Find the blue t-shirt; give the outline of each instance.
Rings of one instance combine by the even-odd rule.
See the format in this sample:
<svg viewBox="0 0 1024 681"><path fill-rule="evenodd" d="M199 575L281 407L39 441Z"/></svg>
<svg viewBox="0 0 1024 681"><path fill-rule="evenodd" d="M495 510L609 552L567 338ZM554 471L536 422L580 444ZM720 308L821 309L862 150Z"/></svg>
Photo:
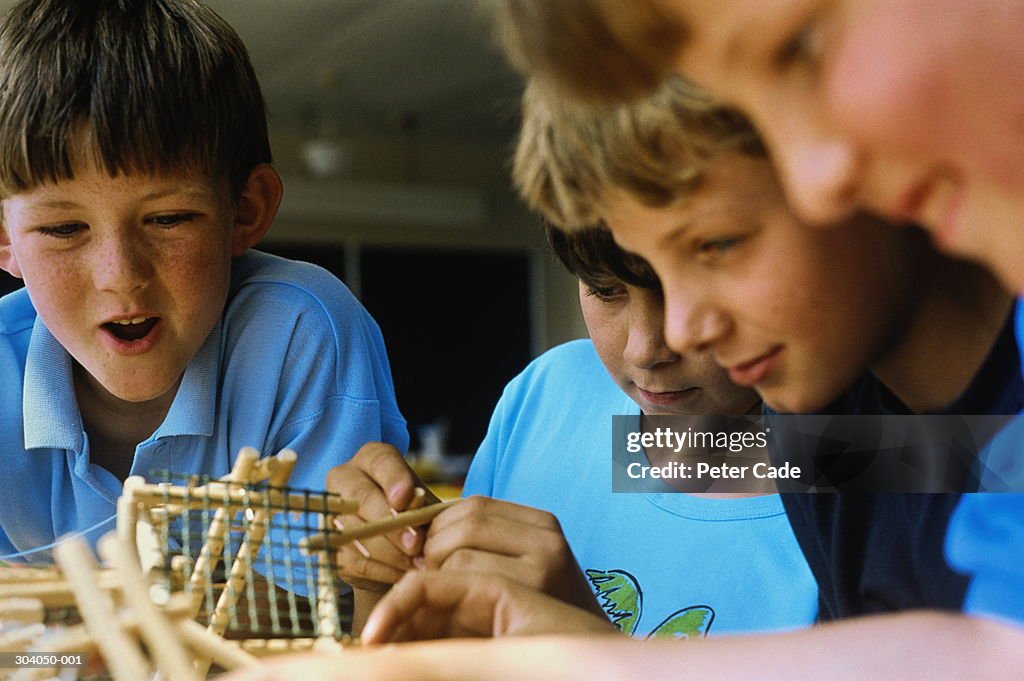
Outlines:
<svg viewBox="0 0 1024 681"><path fill-rule="evenodd" d="M971 577L963 607L965 613L1003 618L1024 626L1024 494L972 494L964 495L950 522L946 548L949 564ZM993 456L1001 457L1006 464L1003 470L1006 474L1024 469L1024 418L1018 418L994 439L991 447ZM1024 366L1024 300L1018 300L1016 314L1016 328L1022 366Z"/></svg>
<svg viewBox="0 0 1024 681"><path fill-rule="evenodd" d="M951 569L942 554L950 519L962 496L958 494L784 494L784 502L797 536L818 581L821 594L821 618L825 620L921 608L958 610L962 608L968 579ZM1021 361L1010 318L964 393L939 414L1014 414L1024 406L1024 383L1021 378ZM822 413L834 414L910 414L909 409L872 375L865 375Z"/></svg>
<svg viewBox="0 0 1024 681"><path fill-rule="evenodd" d="M727 500L699 498L681 493L612 493L612 414L639 414L639 409L610 379L588 339L564 344L542 355L507 386L491 418L488 432L473 461L465 486L465 494L483 494L547 510L557 517L576 558L609 616L624 632L637 636L690 636L789 629L808 625L815 619L817 591L777 495Z"/></svg>
<svg viewBox="0 0 1024 681"><path fill-rule="evenodd" d="M158 470L221 476L229 472L239 449L251 445L267 456L289 447L300 455L289 485L323 491L328 469L347 460L368 440L384 440L405 451L409 443L405 423L396 406L391 376L379 327L343 284L323 269L250 250L233 262L231 287L224 315L188 365L168 414L153 434L137 446L130 474L144 476ZM114 527L115 504L123 485L112 473L90 462L89 444L77 405L72 379L73 360L38 318L24 288L0 299L0 379L7 388L0 404L4 491L0 498L0 560L50 562L47 548L61 535L76 531L93 542Z"/></svg>

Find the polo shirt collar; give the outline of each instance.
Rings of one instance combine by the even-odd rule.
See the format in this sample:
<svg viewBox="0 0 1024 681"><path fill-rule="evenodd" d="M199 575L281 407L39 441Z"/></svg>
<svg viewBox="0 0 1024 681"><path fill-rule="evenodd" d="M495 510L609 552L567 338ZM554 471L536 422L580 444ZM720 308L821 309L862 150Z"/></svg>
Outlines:
<svg viewBox="0 0 1024 681"><path fill-rule="evenodd" d="M72 373L73 361L70 355L48 330L38 316L33 327L26 359L23 400L25 448L56 448L81 452L84 444L83 427L75 396Z"/></svg>
<svg viewBox="0 0 1024 681"><path fill-rule="evenodd" d="M187 367L173 402L164 420L154 433L151 439L165 437L191 435L196 436L212 436L214 431L221 332L222 326L219 320Z"/></svg>

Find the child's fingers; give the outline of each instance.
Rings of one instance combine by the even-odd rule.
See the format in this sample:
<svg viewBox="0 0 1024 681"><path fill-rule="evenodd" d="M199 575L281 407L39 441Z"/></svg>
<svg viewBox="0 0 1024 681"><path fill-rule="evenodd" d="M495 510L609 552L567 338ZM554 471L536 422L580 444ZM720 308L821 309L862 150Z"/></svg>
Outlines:
<svg viewBox="0 0 1024 681"><path fill-rule="evenodd" d="M358 515L341 516L339 530L350 529L366 523L390 518L394 512L381 486L354 461L332 469L328 479L329 491L339 495L358 504ZM420 548L422 541L414 536L404 537L407 531L403 529L382 535L392 545L394 550L407 556L414 555ZM382 558L397 565L394 559L388 558L390 551Z"/></svg>
<svg viewBox="0 0 1024 681"><path fill-rule="evenodd" d="M400 541L400 536L397 532L392 534L369 537L343 544L339 551L339 556L350 557L346 561L346 565L362 565L355 557L371 558L376 562L388 565L397 570L404 572L412 567L410 555L401 549L395 542ZM335 520L334 529L344 536L345 530L358 527L366 523L366 519L356 516L342 516Z"/></svg>
<svg viewBox="0 0 1024 681"><path fill-rule="evenodd" d="M533 578L534 576L519 557L504 555L482 550L467 548L461 548L448 555L437 569L441 571L452 572L468 572L492 574L510 579L532 588L543 590L543 585Z"/></svg>
<svg viewBox="0 0 1024 681"><path fill-rule="evenodd" d="M479 576L460 573L421 572L408 574L394 586L373 610L362 633L362 639L365 644L418 640L456 631L463 635L490 636L493 630L494 614L503 583L499 580L480 580Z"/></svg>
<svg viewBox="0 0 1024 681"><path fill-rule="evenodd" d="M545 570L558 569L572 560L568 546L556 521L545 527L522 522L516 517L473 513L440 525L432 525L423 549L424 566L437 570L456 552L463 549L472 549L513 557L529 557L531 563ZM435 523L446 515L447 511L435 519Z"/></svg>
<svg viewBox="0 0 1024 681"><path fill-rule="evenodd" d="M607 618L587 612L495 574L427 571L407 573L381 600L370 616L361 636L366 644L413 640L447 634L458 636L484 636L531 635L561 633L608 633L614 630Z"/></svg>
<svg viewBox="0 0 1024 681"><path fill-rule="evenodd" d="M390 512L390 504L383 489L373 477L353 461L331 469L327 478L327 491L357 503L359 508L359 516L368 520L386 517Z"/></svg>
<svg viewBox="0 0 1024 681"><path fill-rule="evenodd" d="M350 461L331 470L328 476L328 490L356 502L359 506L358 516L364 523L386 519L398 512L417 505L436 503L438 498L425 487L394 447L383 443L368 443L362 447ZM396 548L407 556L417 555L422 548L423 538L419 530L403 528L384 535Z"/></svg>
<svg viewBox="0 0 1024 681"><path fill-rule="evenodd" d="M418 477L405 460L400 451L391 445L378 442L373 442L363 445L349 463L360 469L382 489L390 507L400 511L404 510L413 498L415 489L423 486Z"/></svg>
<svg viewBox="0 0 1024 681"><path fill-rule="evenodd" d="M553 514L539 509L483 496L472 496L446 510L432 521L427 537L446 529L448 526L466 522L471 519L496 517L511 520L526 526L533 526L541 529L560 531L560 525Z"/></svg>
<svg viewBox="0 0 1024 681"><path fill-rule="evenodd" d="M488 517L470 516L461 522L450 524L440 531L431 533L423 549L424 566L431 569L438 569L452 554L461 549L473 549L508 556L520 556L532 551L538 550L537 543L546 541L544 532L530 526L500 517Z"/></svg>
<svg viewBox="0 0 1024 681"><path fill-rule="evenodd" d="M338 576L355 587L379 591L376 585L395 584L411 567L411 560L402 554L396 553L404 563L395 563L378 560L370 549L366 546L368 555L352 545L347 545L338 551L336 562L336 571ZM366 582L375 583L372 585L366 584ZM379 545L387 542L378 542Z"/></svg>

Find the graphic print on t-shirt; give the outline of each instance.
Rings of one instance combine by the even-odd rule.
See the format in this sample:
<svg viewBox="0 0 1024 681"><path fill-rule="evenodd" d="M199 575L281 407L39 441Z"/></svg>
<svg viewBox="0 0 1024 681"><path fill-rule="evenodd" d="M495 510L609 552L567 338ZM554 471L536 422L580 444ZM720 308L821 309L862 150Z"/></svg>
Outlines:
<svg viewBox="0 0 1024 681"><path fill-rule="evenodd" d="M609 618L623 633L634 635L642 614L643 604L643 593L638 580L628 572L623 570L603 570L587 569L585 573L593 588L600 604ZM715 617L714 609L706 605L694 605L673 612L648 634L646 638L667 637L682 639L698 638L707 636Z"/></svg>

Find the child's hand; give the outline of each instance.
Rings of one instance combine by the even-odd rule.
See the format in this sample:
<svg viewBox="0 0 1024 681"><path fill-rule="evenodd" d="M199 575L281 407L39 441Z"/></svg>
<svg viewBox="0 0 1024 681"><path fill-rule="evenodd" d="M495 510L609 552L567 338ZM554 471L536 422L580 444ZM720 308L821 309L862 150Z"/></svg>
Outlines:
<svg viewBox="0 0 1024 681"><path fill-rule="evenodd" d="M563 634L612 633L617 631L606 618L570 605L501 575L453 571L423 571L409 573L383 597L371 614L361 637L365 644L422 640L453 637L521 636L558 633Z"/></svg>
<svg viewBox="0 0 1024 681"><path fill-rule="evenodd" d="M422 559L415 559L416 564L431 569L490 573L503 576L593 613L604 615L578 565L554 515L541 510L487 497L473 496L446 510L434 519L428 531Z"/></svg>
<svg viewBox="0 0 1024 681"><path fill-rule="evenodd" d="M405 461L397 449L385 443L368 443L362 447L351 460L332 469L327 476L327 490L357 502L359 506L358 514L338 518L343 528L352 528L367 522L390 518L394 511L404 511L413 499L417 487L426 488ZM358 589L381 592L400 579L405 572L413 567L411 559L421 552L426 531L404 528L395 532L345 544L338 554L338 575ZM437 498L427 490L426 504L437 503Z"/></svg>

